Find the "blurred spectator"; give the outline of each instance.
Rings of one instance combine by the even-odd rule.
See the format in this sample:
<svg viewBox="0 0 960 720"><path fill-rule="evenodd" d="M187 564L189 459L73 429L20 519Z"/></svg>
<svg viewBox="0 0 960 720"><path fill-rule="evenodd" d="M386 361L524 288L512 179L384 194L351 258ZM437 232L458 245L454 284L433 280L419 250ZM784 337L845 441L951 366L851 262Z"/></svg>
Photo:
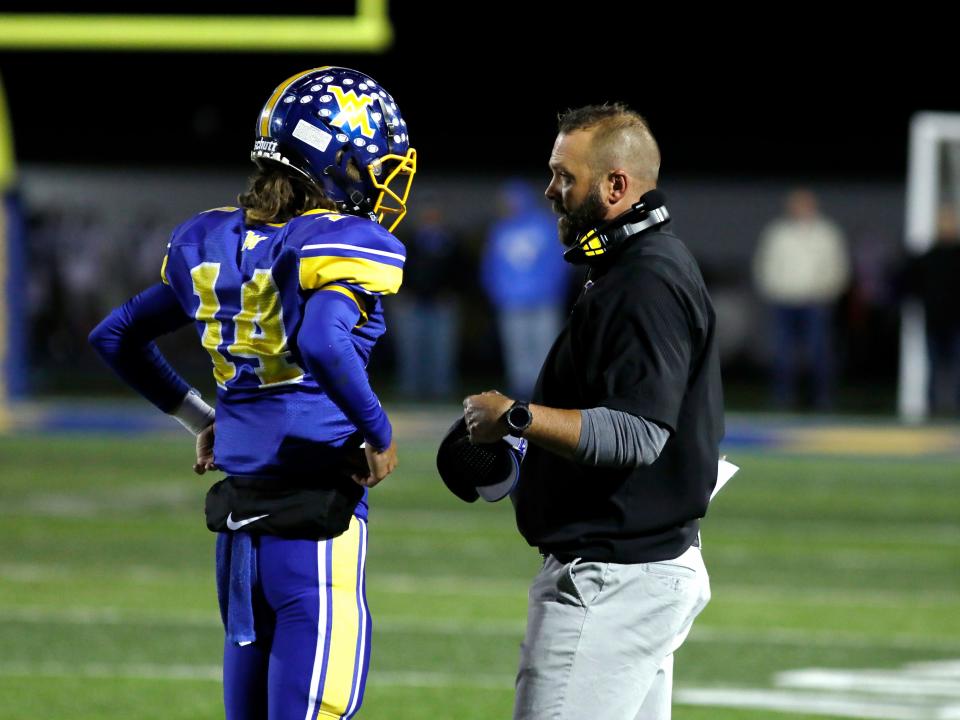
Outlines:
<svg viewBox="0 0 960 720"><path fill-rule="evenodd" d="M84 338L103 313L105 289L110 285L103 282L108 273L112 236L96 210L84 208L55 208L32 216L29 226L28 260L31 274L28 282L31 322L31 357L43 361L48 358L61 362L74 360L87 349Z"/></svg>
<svg viewBox="0 0 960 720"><path fill-rule="evenodd" d="M501 219L493 225L488 235L481 262L481 283L494 308L503 351L509 393L517 397L528 398L532 391L541 365L560 330L563 308L568 287L569 267L563 259L554 217L542 207L540 198L527 183L513 179L502 186L498 197Z"/></svg>
<svg viewBox="0 0 960 720"><path fill-rule="evenodd" d="M124 286L123 296L113 302L122 302L139 288L146 287L156 282L159 277L158 268L166 252L166 248L174 228L179 220L156 208L148 207L137 212L132 221L120 236L128 241L121 243L119 255L129 277Z"/></svg>
<svg viewBox="0 0 960 720"><path fill-rule="evenodd" d="M61 263L58 253L58 230L60 222L58 209L42 212L33 212L28 219L27 230L28 306L30 330L29 353L31 366L46 359L64 360L68 354L57 346L62 344L62 324L66 313L64 285L60 267Z"/></svg>
<svg viewBox="0 0 960 720"><path fill-rule="evenodd" d="M960 406L960 284L960 230L954 208L944 204L938 214L937 235L931 249L908 262L903 290L921 299L924 310L927 345L930 364L929 400L931 409L935 414L956 415Z"/></svg>
<svg viewBox="0 0 960 720"><path fill-rule="evenodd" d="M786 408L795 404L796 384L799 369L798 356L805 351L812 370L814 403L818 409L827 409L832 403L832 388L835 359L831 328L833 309L850 281L850 264L844 234L834 222L820 214L816 196L808 189L796 189L786 198L786 215L771 222L762 232L753 265L754 277L760 296L772 306L775 326L774 395L779 407Z"/></svg>
<svg viewBox="0 0 960 720"><path fill-rule="evenodd" d="M406 397L414 399L448 399L453 396L457 374L456 364L459 329L458 293L462 287L465 263L458 239L447 225L439 203L419 200L421 208L413 232L403 237L407 252L402 293L389 300L388 310L397 329L391 334L396 343L399 390Z"/></svg>
<svg viewBox="0 0 960 720"><path fill-rule="evenodd" d="M98 210L91 208L75 208L61 217L61 225L57 230L57 249L67 302L64 307L66 311L67 333L73 346L72 351L77 353L85 351L83 339L105 313L104 280L110 276L103 271L109 267L109 260L116 242L112 235L112 229Z"/></svg>

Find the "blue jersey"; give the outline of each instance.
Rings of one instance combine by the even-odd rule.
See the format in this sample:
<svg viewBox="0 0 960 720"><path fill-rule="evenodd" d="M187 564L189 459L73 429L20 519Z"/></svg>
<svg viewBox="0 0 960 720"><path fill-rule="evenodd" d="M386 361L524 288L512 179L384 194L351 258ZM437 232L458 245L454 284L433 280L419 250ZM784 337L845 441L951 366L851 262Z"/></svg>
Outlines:
<svg viewBox="0 0 960 720"><path fill-rule="evenodd" d="M343 445L358 429L307 368L298 348L298 336L307 300L318 290L337 292L357 304L361 316L349 335L358 359L365 367L376 341L385 331L381 297L397 292L401 283L405 253L402 243L377 223L367 219L323 210L312 210L283 224L246 225L242 208L218 208L195 216L175 229L161 271L162 280L172 288L183 310L194 319L203 346L210 355L218 388L215 457L218 467L231 475L285 476L310 477L337 460Z"/></svg>

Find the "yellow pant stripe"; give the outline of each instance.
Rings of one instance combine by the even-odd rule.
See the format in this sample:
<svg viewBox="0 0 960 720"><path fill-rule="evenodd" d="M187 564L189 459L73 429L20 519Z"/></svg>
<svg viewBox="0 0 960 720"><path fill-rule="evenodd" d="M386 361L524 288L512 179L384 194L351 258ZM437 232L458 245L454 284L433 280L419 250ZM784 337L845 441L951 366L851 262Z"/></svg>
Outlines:
<svg viewBox="0 0 960 720"><path fill-rule="evenodd" d="M333 545L331 566L328 571L332 589L332 606L330 610L333 616L326 676L324 684L319 717L339 718L347 712L351 699L357 664L363 662L362 649L359 658L357 651L358 636L361 632L361 613L358 601L358 567L361 549L361 536L360 521L354 516L347 531L331 541Z"/></svg>

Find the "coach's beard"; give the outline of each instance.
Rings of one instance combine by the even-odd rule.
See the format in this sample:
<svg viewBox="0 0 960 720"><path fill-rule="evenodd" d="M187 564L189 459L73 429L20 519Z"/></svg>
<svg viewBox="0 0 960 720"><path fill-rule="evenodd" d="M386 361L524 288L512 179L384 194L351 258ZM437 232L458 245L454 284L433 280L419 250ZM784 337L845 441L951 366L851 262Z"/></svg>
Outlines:
<svg viewBox="0 0 960 720"><path fill-rule="evenodd" d="M565 247L572 247L581 234L601 224L605 218L605 208L597 186L591 190L578 207L570 211L566 211L560 202L553 202L553 210L558 216L558 238Z"/></svg>

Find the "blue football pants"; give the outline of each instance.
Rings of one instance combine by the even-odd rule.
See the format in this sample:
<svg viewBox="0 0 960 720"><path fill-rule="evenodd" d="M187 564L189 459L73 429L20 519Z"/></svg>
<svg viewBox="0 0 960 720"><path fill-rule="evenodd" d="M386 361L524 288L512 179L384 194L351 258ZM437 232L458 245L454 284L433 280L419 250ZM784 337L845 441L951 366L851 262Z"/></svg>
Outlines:
<svg viewBox="0 0 960 720"><path fill-rule="evenodd" d="M258 583L254 590L254 620L256 641L242 647L226 642L224 652L224 700L227 720L323 720L329 718L351 718L357 713L362 702L369 663L371 623L365 592L367 522L354 516L347 531L334 539L317 541L292 540L266 535L254 537L258 550Z"/></svg>

